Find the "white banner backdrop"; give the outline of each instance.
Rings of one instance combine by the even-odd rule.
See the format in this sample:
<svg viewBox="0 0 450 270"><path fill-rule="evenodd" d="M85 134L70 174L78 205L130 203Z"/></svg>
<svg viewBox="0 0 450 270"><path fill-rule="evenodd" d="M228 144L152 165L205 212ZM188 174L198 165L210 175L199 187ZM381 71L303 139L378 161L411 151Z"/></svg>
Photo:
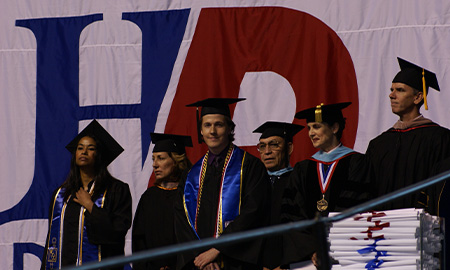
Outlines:
<svg viewBox="0 0 450 270"><path fill-rule="evenodd" d="M152 172L148 131L164 132L170 111L177 109L171 107L201 12L204 8L257 7L281 7L307 13L321 21L337 34L347 49L353 62L357 81L359 106L357 131L354 146L355 150L364 153L370 140L393 125L398 118L391 113L388 95L391 81L399 69L396 57L404 58L436 73L442 91L438 93L432 90L428 98L430 109L422 114L443 126L450 127L450 93L447 89L450 84L450 77L445 76L450 68L450 2L443 0L430 1L346 0L274 1L164 0L158 1L136 0L131 1L109 0L62 1L0 0L0 234L0 258L4 269L37 269L40 264L39 255L44 245L47 229L48 199L54 188L64 180L70 158L63 147L76 133L78 122L81 129L91 118L97 118L126 150L110 167L111 174L129 184L132 192L134 210ZM240 93L256 104L275 102L276 120L292 121L293 113L301 109L292 102L293 91L286 80L271 71L258 74L248 73L242 80ZM262 109L252 116L243 107L236 108L235 120L238 124L236 144L249 147L258 138L248 132L261 122L272 117L269 109ZM67 56L57 54L69 45L58 44L51 36L45 36L45 29L56 17L71 30L55 31L72 37L62 40L74 40L79 50ZM146 43L145 32L157 36L167 36L174 39L170 57L159 59L160 53L148 57L146 51L165 50ZM179 22L175 23L173 32L160 33L144 22L159 23L158 16L147 12L175 11ZM158 68L145 69L150 62L169 61L164 74L167 80L157 85L150 75L159 72ZM279 95L290 99L284 107L280 99L272 100L269 94L252 96L251 87L259 87L263 93L269 93L276 84L281 84ZM58 108L53 111L52 107L70 98L77 100L76 108L63 115L65 108ZM67 99L63 94L41 94L50 87L63 91L72 89ZM48 151L48 139L59 147ZM62 72L58 75L46 74L47 70ZM164 13L162 18L174 18L172 13ZM49 122L55 122L59 129L51 129ZM54 62L46 63L48 55L54 57ZM130 241L128 236L126 251L130 254ZM260 75L260 85L251 83ZM75 23L67 21L63 18L74 18ZM144 14L144 19L133 14ZM56 163L61 157L65 163ZM128 20L124 13L132 14Z"/></svg>

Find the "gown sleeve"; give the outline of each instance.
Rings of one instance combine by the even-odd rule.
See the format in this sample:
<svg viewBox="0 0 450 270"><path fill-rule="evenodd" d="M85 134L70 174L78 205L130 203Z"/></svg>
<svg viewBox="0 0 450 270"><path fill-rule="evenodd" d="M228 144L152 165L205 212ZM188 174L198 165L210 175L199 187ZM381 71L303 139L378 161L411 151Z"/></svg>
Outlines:
<svg viewBox="0 0 450 270"><path fill-rule="evenodd" d="M178 190L164 190L156 186L152 186L146 190L140 199L138 205L133 224L132 237L132 248L133 252L137 252L147 250L168 246L175 244L174 215L173 209L175 196ZM176 255L171 255L173 256L143 261L133 263L133 269L137 270L144 269L158 269L166 267L170 269L175 269L176 263Z"/></svg>
<svg viewBox="0 0 450 270"><path fill-rule="evenodd" d="M194 231L190 225L187 218L183 202L184 189L186 178L183 178L178 187L177 194L174 204L174 226L176 239L177 243L181 243L199 240L196 235ZM194 269L193 260L198 254L198 251L194 250L190 250L182 253L177 253L177 265L176 269Z"/></svg>
<svg viewBox="0 0 450 270"><path fill-rule="evenodd" d="M315 217L309 217L305 210L307 207L305 200L305 195L308 190L305 190L305 182L307 179L306 173L306 168L308 165L308 161L303 161L296 164L293 171L290 175L283 196L281 210L281 223L296 222L313 218ZM282 260L282 264L287 264L302 261L309 260L314 252L317 250L315 238L311 229L296 230L289 232L283 235L283 248L284 252Z"/></svg>
<svg viewBox="0 0 450 270"><path fill-rule="evenodd" d="M348 178L343 180L343 185L340 191L339 198L339 202L340 207L339 211L341 211L366 202L375 197L374 186L371 181L371 178L367 176L369 171L369 163L366 156L360 153L355 153L349 157L350 159L348 170Z"/></svg>
<svg viewBox="0 0 450 270"><path fill-rule="evenodd" d="M133 224L132 235L132 253L142 251L147 249L148 245L146 241L145 232L146 231L145 224L146 209L145 206L148 205L147 195L147 190L141 197L137 207ZM138 270L145 269L146 262L136 262L132 264L134 270Z"/></svg>

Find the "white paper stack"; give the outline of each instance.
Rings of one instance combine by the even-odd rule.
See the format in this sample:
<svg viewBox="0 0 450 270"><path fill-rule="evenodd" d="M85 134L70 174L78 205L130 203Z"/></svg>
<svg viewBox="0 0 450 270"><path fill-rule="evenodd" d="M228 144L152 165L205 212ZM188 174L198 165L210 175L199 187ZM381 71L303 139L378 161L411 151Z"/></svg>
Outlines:
<svg viewBox="0 0 450 270"><path fill-rule="evenodd" d="M440 268L439 259L433 255L441 251L441 241L443 237L440 231L439 219L426 213L421 209L408 208L378 212L371 212L363 213L341 221L333 223L329 233L330 256L338 262L331 269L374 269L378 268L399 269L424 269L431 270ZM331 217L340 213L330 213Z"/></svg>

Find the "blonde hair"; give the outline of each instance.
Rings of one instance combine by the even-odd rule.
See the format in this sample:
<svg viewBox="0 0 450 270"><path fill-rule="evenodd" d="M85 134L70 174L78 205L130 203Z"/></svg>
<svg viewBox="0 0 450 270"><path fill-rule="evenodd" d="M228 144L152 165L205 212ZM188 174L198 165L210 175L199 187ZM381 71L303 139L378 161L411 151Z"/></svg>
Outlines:
<svg viewBox="0 0 450 270"><path fill-rule="evenodd" d="M178 183L180 181L182 176L183 176L183 172L187 171L192 167L192 163L190 161L187 157L185 153L181 154L179 154L175 152L167 152L169 156L174 162L174 169L172 173L172 177L177 180ZM160 185L162 181L163 180L155 180L155 185Z"/></svg>

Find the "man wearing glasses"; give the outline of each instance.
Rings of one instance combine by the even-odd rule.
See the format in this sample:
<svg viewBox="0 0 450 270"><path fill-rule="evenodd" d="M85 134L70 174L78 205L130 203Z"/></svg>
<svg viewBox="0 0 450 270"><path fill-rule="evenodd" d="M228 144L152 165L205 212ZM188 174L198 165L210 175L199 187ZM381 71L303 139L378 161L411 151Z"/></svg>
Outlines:
<svg viewBox="0 0 450 270"><path fill-rule="evenodd" d="M266 122L252 132L261 134L257 148L260 154L260 157L266 168L269 175L272 189L271 198L271 202L270 225L280 224L281 202L285 186L288 178L293 169L290 165L289 159L293 151L293 136L305 127L304 126L281 122ZM265 269L280 269L289 268L286 266L281 266L283 251L282 236L278 236L267 239L264 251L264 263Z"/></svg>

